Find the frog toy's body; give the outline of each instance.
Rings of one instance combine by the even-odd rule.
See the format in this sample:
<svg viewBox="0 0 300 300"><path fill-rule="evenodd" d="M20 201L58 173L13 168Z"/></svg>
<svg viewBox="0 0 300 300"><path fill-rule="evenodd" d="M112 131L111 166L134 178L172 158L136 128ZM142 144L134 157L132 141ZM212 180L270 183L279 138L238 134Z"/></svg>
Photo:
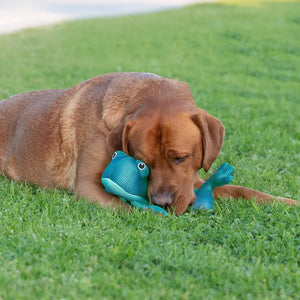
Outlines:
<svg viewBox="0 0 300 300"><path fill-rule="evenodd" d="M140 209L147 209L167 215L170 214L159 206L151 205L148 198L148 184L149 168L144 162L127 155L121 151L116 151L113 156L112 160L103 173L102 178L102 183L106 191L117 196L122 200ZM233 179L234 168L225 162L201 187L201 188L195 191L197 199L192 209L212 209L214 203L213 188L230 183Z"/></svg>
<svg viewBox="0 0 300 300"><path fill-rule="evenodd" d="M158 206L152 205L149 204L148 195L148 182L149 168L143 161L137 160L121 151L116 151L113 156L112 160L103 173L102 178L102 183L104 186L106 191L117 196L122 200L130 204L135 207L142 209L150 209L156 212L159 212L163 214L168 214L165 210Z"/></svg>

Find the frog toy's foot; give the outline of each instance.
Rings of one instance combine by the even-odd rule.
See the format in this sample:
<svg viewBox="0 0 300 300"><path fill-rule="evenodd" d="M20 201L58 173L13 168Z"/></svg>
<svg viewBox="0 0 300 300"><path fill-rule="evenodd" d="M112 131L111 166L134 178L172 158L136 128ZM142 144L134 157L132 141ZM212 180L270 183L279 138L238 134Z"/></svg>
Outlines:
<svg viewBox="0 0 300 300"><path fill-rule="evenodd" d="M225 185L231 183L233 180L233 176L235 169L235 168L227 163L223 163L216 171L208 180L211 184L213 187L217 187Z"/></svg>

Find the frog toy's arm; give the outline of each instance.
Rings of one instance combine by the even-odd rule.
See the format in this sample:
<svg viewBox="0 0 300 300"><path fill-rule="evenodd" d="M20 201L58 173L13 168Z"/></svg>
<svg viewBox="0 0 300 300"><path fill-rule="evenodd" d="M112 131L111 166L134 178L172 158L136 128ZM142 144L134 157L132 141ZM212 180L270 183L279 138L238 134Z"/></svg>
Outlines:
<svg viewBox="0 0 300 300"><path fill-rule="evenodd" d="M231 166L227 163L224 163L216 171L198 190L195 190L196 200L195 205L194 203L193 208L194 210L199 209L212 209L214 204L214 197L213 190L216 186L217 187L231 183L233 179L233 174L235 170L233 166Z"/></svg>

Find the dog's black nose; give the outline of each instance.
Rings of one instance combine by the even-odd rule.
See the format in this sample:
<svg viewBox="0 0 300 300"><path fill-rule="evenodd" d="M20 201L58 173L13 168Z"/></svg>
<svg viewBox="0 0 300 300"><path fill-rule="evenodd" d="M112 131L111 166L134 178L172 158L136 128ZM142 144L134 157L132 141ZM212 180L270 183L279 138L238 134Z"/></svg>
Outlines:
<svg viewBox="0 0 300 300"><path fill-rule="evenodd" d="M166 191L168 192L164 192L156 193L151 194L151 203L155 205L157 205L161 207L165 207L166 206L171 205L175 198L175 194L172 192Z"/></svg>

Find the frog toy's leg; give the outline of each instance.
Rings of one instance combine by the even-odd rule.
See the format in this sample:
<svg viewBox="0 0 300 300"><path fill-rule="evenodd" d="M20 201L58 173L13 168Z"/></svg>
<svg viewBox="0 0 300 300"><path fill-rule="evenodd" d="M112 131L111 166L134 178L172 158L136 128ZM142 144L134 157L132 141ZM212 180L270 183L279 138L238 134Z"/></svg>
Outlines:
<svg viewBox="0 0 300 300"><path fill-rule="evenodd" d="M213 191L215 187L218 187L229 183L232 182L233 178L233 174L235 170L233 166L231 166L227 163L224 163L216 171L198 190L195 190L196 200L195 204L193 205L193 209L212 209L214 204L214 196Z"/></svg>
<svg viewBox="0 0 300 300"><path fill-rule="evenodd" d="M195 205L194 203L193 208L194 210L199 209L205 209L210 210L208 209L213 209L214 203L213 187L212 187L210 183L206 181L198 190L195 190L196 200Z"/></svg>

